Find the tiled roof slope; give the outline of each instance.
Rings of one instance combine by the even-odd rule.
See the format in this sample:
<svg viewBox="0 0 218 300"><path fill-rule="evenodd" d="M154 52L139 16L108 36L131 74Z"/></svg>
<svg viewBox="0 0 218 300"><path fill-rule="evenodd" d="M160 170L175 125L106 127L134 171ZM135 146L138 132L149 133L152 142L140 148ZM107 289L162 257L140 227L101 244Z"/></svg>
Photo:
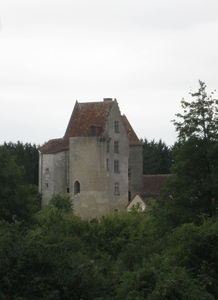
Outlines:
<svg viewBox="0 0 218 300"><path fill-rule="evenodd" d="M164 185L164 182L172 175L168 174L159 174L157 175L143 175L143 197L157 197L159 194Z"/></svg>
<svg viewBox="0 0 218 300"><path fill-rule="evenodd" d="M132 127L129 122L126 116L124 115L123 114L122 119L124 124L129 140L130 145L143 145L141 141L138 138Z"/></svg>
<svg viewBox="0 0 218 300"><path fill-rule="evenodd" d="M91 132L91 126L96 126L97 130L96 133L100 136L104 135L107 121L112 107L115 101L90 102L82 103L78 103L77 100L69 122L64 136L63 138L50 140L38 150L44 154L54 153L65 150L69 149L69 137L83 137L90 136ZM130 145L142 145L127 119L126 116L121 116L129 139Z"/></svg>
<svg viewBox="0 0 218 300"><path fill-rule="evenodd" d="M69 147L69 139L64 138L60 138L58 139L52 139L50 140L42 146L39 150L41 153L46 154L59 152L65 150L67 150Z"/></svg>
<svg viewBox="0 0 218 300"><path fill-rule="evenodd" d="M75 137L86 136L90 136L90 129L92 125L97 126L98 126L100 130L98 135L102 135L104 133L107 120L109 116L111 108L114 103L114 101L104 101L102 102L96 102L78 103L77 101L75 106L68 125L64 138Z"/></svg>

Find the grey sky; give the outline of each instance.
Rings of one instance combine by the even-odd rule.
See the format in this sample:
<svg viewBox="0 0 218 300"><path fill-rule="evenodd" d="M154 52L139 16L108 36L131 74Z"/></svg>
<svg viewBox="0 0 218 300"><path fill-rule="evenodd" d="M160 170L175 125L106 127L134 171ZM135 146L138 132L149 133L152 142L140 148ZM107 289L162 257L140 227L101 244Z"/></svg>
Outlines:
<svg viewBox="0 0 218 300"><path fill-rule="evenodd" d="M2 0L0 4L0 78L0 144L6 141L19 141L41 144L49 139L63 136L76 100L81 102L92 101L100 101L105 97L117 98L122 113L127 116L139 138L145 138L165 141L168 145L173 144L176 139L175 129L171 121L180 109L180 102L183 96L188 101L190 88L197 90L199 78L206 83L209 92L218 87L218 40L218 2L214 0L197 0L167 1L157 0L150 1L140 0L42 0Z"/></svg>

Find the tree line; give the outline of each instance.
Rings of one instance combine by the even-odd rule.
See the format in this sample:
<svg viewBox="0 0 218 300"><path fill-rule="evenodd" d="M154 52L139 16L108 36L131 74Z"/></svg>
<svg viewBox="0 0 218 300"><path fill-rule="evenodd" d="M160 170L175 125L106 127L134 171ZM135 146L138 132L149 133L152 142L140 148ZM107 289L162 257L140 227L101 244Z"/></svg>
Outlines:
<svg viewBox="0 0 218 300"><path fill-rule="evenodd" d="M176 142L171 146L167 146L165 142L161 140L157 141L153 140L149 141L145 138L140 140L143 144L143 174L151 174L149 175L158 174L170 174L170 170L174 162L173 151L178 147L178 143ZM16 163L24 168L24 172L23 177L24 183L38 185L38 175L39 159L38 150L41 146L39 145L28 143L24 143L19 141L15 143L11 142L4 142L4 144L0 145L0 149L4 148L8 150L13 157L14 155Z"/></svg>
<svg viewBox="0 0 218 300"><path fill-rule="evenodd" d="M23 181L24 168L19 165L8 149L0 146L0 221L0 299L58 299L133 300L157 300L164 299L193 300L197 299L202 300L218 299L218 220L217 216L218 178L218 107L218 101L213 94L208 94L204 83L199 80L199 90L191 95L192 101L188 102L183 99L181 103L183 113L177 114L173 122L178 133L178 144L172 152L173 162L170 169L172 175L166 183L158 199L145 199L148 205L144 213L134 209L130 212L117 212L99 219L85 220L73 214L73 204L69 196L54 195L45 209L41 210L39 204L39 196L32 185ZM159 148L164 148L161 141ZM153 142L156 148L159 143Z"/></svg>
<svg viewBox="0 0 218 300"><path fill-rule="evenodd" d="M19 141L15 143L11 142L4 142L4 144L0 146L0 150L1 149L3 148L8 150L13 157L14 155L17 165L21 166L24 168L23 173L23 178L22 178L24 183L29 184L38 185L38 176L39 158L38 150L40 146L35 144L28 143L24 143Z"/></svg>

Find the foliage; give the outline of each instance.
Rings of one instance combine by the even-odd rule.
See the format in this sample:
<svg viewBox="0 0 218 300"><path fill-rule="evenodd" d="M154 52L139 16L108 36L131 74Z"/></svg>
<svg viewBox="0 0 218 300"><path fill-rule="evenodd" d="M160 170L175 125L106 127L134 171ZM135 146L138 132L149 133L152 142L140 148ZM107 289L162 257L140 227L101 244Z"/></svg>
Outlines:
<svg viewBox="0 0 218 300"><path fill-rule="evenodd" d="M154 254L150 259L144 259L141 265L137 267L135 271L131 272L128 271L124 273L120 287L118 289L118 295L117 299L127 299L131 300L136 299L146 299L150 300L169 299L179 299L184 300L188 299L192 300L199 299L215 299L208 292L201 287L195 279L190 276L184 268L176 266L169 257L164 258L163 256Z"/></svg>
<svg viewBox="0 0 218 300"><path fill-rule="evenodd" d="M40 198L36 187L32 185L23 185L23 174L24 170L23 167L18 166L14 158L6 148L0 147L0 183L1 181L0 190L0 220L4 220L9 222L22 221L28 221L35 212L39 209L40 205Z"/></svg>
<svg viewBox="0 0 218 300"><path fill-rule="evenodd" d="M0 283L0 289L5 298L29 299L31 293L31 299L94 299L102 295L103 300L108 298L115 291L110 287L114 284L113 273L110 268L113 266L109 257L103 255L96 261L89 249L88 245L84 242L83 237L87 228L87 221L83 221L71 214L67 214L57 210L45 210L44 212L47 216L44 223L35 227L35 229L27 230L25 235L20 234L19 224L17 222L13 227L6 224L2 224L0 232L1 245L0 252L0 275L2 279ZM6 249L10 246L9 251Z"/></svg>
<svg viewBox="0 0 218 300"><path fill-rule="evenodd" d="M214 91L209 96L206 91L206 87L205 83L199 80L199 84L200 86L197 92L190 92L191 96L195 98L195 100L188 102L183 99L182 98L181 105L184 114L178 113L175 115L179 118L183 120L181 121L172 120L175 126L178 133L179 140L183 142L187 140L192 137L202 140L218 141L217 131L218 123L218 99L213 98Z"/></svg>
<svg viewBox="0 0 218 300"><path fill-rule="evenodd" d="M200 87L197 93L193 93L190 95L196 99L190 103L182 100L182 107L185 113L176 115L177 117L182 118L182 122L174 121L180 142L180 146L174 151L175 161L171 171L176 176L172 176L171 181L166 185L164 199L167 200L166 195L168 195L167 203L164 204L164 211L166 211L166 216L172 223L174 227L185 222L198 221L199 215L206 214L211 217L215 215L217 210L218 192L218 162L217 158L218 144L218 137L217 100L213 99L211 94L209 97L206 92L206 85L200 81Z"/></svg>
<svg viewBox="0 0 218 300"><path fill-rule="evenodd" d="M171 147L168 147L164 141L160 140L158 141L160 142L155 142L155 140L150 141L150 142L146 139L144 139L143 144L144 148L143 149L143 173L152 175L153 174L169 174L173 162L172 159Z"/></svg>
<svg viewBox="0 0 218 300"><path fill-rule="evenodd" d="M184 224L176 229L171 236L171 247L166 251L168 256L173 256L177 265L186 268L188 272L193 278L197 278L202 287L206 289L208 293L213 294L216 300L218 297L218 288L217 284L218 268L218 264L217 260L218 254L218 222L217 218L212 218L210 219L204 219L202 225L198 226L192 223Z"/></svg>
<svg viewBox="0 0 218 300"><path fill-rule="evenodd" d="M135 212L116 213L97 220L83 220L78 217L60 210L48 209L37 213L35 225L31 229L23 228L19 222L10 224L5 222L0 224L0 295L2 299L28 299L31 293L31 299L99 299L117 300L124 299L147 299L151 300L168 299L198 299L202 300L217 299L218 294L217 271L218 222L216 218L205 219L200 226L190 223L179 227L160 240L158 236L158 230L152 216Z"/></svg>
<svg viewBox="0 0 218 300"><path fill-rule="evenodd" d="M50 200L49 203L49 207L50 209L55 208L62 211L67 212L72 212L73 210L73 204L71 198L71 196L67 194L63 195L58 194L54 194Z"/></svg>
<svg viewBox="0 0 218 300"><path fill-rule="evenodd" d="M16 162L19 166L23 166L24 170L23 179L23 183L25 184L29 184L38 185L38 169L39 161L38 148L40 147L35 144L25 143L25 144L19 141L16 143L11 143L13 142L6 143L6 142L2 145L0 147L2 147L10 151L11 154L16 157Z"/></svg>

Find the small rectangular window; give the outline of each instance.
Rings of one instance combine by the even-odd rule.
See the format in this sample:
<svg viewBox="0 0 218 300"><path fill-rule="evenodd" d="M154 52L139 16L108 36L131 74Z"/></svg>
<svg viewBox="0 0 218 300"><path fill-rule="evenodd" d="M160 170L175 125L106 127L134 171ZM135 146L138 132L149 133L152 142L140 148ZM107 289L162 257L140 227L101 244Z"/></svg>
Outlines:
<svg viewBox="0 0 218 300"><path fill-rule="evenodd" d="M96 128L93 124L91 127L91 136L96 136Z"/></svg>
<svg viewBox="0 0 218 300"><path fill-rule="evenodd" d="M120 194L119 187L119 182L115 182L114 189L114 193L115 195L119 195Z"/></svg>
<svg viewBox="0 0 218 300"><path fill-rule="evenodd" d="M106 162L106 168L108 172L109 169L109 159L107 159Z"/></svg>
<svg viewBox="0 0 218 300"><path fill-rule="evenodd" d="M46 174L49 174L49 168L46 168L45 170Z"/></svg>
<svg viewBox="0 0 218 300"><path fill-rule="evenodd" d="M114 162L114 171L115 173L119 173L119 162L120 161L116 160Z"/></svg>
<svg viewBox="0 0 218 300"><path fill-rule="evenodd" d="M49 185L46 181L45 186L47 189L49 186Z"/></svg>
<svg viewBox="0 0 218 300"><path fill-rule="evenodd" d="M119 133L119 121L115 121L114 124L114 129L115 133Z"/></svg>
<svg viewBox="0 0 218 300"><path fill-rule="evenodd" d="M109 141L107 141L107 154L109 151Z"/></svg>
<svg viewBox="0 0 218 300"><path fill-rule="evenodd" d="M114 153L119 153L119 141L114 141Z"/></svg>

